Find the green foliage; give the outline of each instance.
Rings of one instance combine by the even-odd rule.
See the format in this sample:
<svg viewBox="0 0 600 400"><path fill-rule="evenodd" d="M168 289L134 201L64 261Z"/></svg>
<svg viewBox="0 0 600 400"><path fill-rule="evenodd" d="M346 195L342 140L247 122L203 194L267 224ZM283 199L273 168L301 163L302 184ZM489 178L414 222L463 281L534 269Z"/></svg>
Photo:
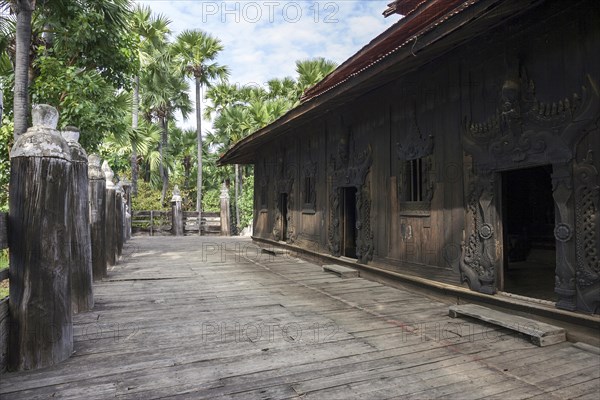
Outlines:
<svg viewBox="0 0 600 400"><path fill-rule="evenodd" d="M106 82L116 88L129 87L130 78L138 68L139 63L137 55L137 39L131 32L132 9L133 1L127 0L48 0L43 2L37 2L33 25L34 42L41 41L51 51L50 55L62 61L68 66L72 66L90 71L96 70ZM45 49L40 48L38 54Z"/></svg>
<svg viewBox="0 0 600 400"><path fill-rule="evenodd" d="M4 269L9 267L9 256L8 249L2 249L4 250L0 250L0 270Z"/></svg>
<svg viewBox="0 0 600 400"><path fill-rule="evenodd" d="M0 129L0 211L4 212L8 212L8 188L10 176L10 166L9 153L13 140L13 125L8 118L5 118Z"/></svg>
<svg viewBox="0 0 600 400"><path fill-rule="evenodd" d="M160 200L161 195L160 190L157 190L151 186L148 182L140 181L138 184L138 195L132 198L132 204L133 210L168 210L168 207L163 207Z"/></svg>
<svg viewBox="0 0 600 400"><path fill-rule="evenodd" d="M31 89L33 103L51 104L58 108L60 115L59 128L70 124L79 127L81 131L80 143L89 151L95 151L103 137L115 131L127 131L128 127L126 117L130 108L130 102L124 93L117 95L115 87L101 76L97 71L81 69L75 66L70 66L58 58L42 55L35 60L34 67L39 70L40 77L34 81Z"/></svg>
<svg viewBox="0 0 600 400"><path fill-rule="evenodd" d="M203 204L203 211L208 212L220 212L220 189L211 188L203 190L202 206Z"/></svg>
<svg viewBox="0 0 600 400"><path fill-rule="evenodd" d="M254 205L254 174L247 176L244 180L242 193L239 199L240 219L240 230L248 226L252 223L253 217Z"/></svg>

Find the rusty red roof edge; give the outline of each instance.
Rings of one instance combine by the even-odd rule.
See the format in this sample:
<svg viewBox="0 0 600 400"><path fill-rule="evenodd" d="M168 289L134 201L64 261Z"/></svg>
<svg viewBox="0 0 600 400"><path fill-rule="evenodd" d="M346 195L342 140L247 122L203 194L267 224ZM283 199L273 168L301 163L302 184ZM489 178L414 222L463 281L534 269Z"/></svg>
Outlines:
<svg viewBox="0 0 600 400"><path fill-rule="evenodd" d="M357 53L346 61L316 85L305 92L300 105L290 110L284 115L274 122L246 137L227 150L220 158L217 164L222 165L227 163L236 152L257 137L269 132L273 126L277 126L282 120L292 118L294 113L300 109L310 105L312 101L347 82L353 78L369 69L395 53L420 36L434 29L449 19L482 0L425 0L416 7L424 8L401 20L378 36ZM372 61L366 55L373 55L377 51L381 52ZM361 68L355 68L359 61L361 61Z"/></svg>
<svg viewBox="0 0 600 400"><path fill-rule="evenodd" d="M433 0L420 2L417 8L424 7L409 20L401 20L376 38L313 87L308 89L301 98L302 103L308 101L323 94L373 66L408 44L417 40L419 36L434 28L448 19L478 2L480 0Z"/></svg>
<svg viewBox="0 0 600 400"><path fill-rule="evenodd" d="M420 5L424 3L429 0L396 0L388 4L388 8L383 13L384 16L387 17L393 14L409 15L415 11Z"/></svg>

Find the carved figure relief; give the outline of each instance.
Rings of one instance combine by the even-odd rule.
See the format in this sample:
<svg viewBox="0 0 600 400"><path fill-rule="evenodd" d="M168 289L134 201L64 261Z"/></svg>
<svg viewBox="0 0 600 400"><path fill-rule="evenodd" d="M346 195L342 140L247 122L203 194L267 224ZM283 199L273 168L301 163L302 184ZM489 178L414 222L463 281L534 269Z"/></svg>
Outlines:
<svg viewBox="0 0 600 400"><path fill-rule="evenodd" d="M588 85L582 87L580 93L574 93L572 97L549 103L545 103L536 98L535 85L523 68L520 77L511 77L506 79L502 87L500 104L495 114L483 122L467 121L464 138L465 150L473 155L475 163L485 169L491 170L521 163L530 165L535 164L565 163L572 160L575 144L588 132L584 129L597 116L600 103L597 93L589 88L594 88L594 83L589 75L587 77Z"/></svg>
<svg viewBox="0 0 600 400"><path fill-rule="evenodd" d="M592 162L593 153L590 149L585 159L574 166L576 209L576 230L575 234L577 254L576 283L578 291L577 300L577 307L584 311L595 313L600 312L600 219L598 214L600 210L600 186L598 180L599 174Z"/></svg>
<svg viewBox="0 0 600 400"><path fill-rule="evenodd" d="M494 176L491 171L481 173L470 182L466 217L468 222L467 232L463 233L462 252L460 263L461 280L468 283L469 287L474 290L489 294L495 293L495 268L497 260L496 242L493 217L494 209Z"/></svg>
<svg viewBox="0 0 600 400"><path fill-rule="evenodd" d="M557 307L568 310L576 310L575 266L575 247L573 235L573 227L575 216L573 200L573 181L571 173L571 163L565 164L557 164L553 166L552 181L553 198L556 206L555 225L554 234L556 241L556 257L555 292L558 296Z"/></svg>
<svg viewBox="0 0 600 400"><path fill-rule="evenodd" d="M373 251L373 235L370 224L371 195L370 184L368 176L372 162L372 151L370 146L362 150L356 150L351 144L351 136L347 135L340 140L338 144L336 154L331 155L329 160L330 190L329 202L330 206L328 239L330 252L335 256L340 256L341 252L340 235L340 189L344 187L356 187L356 228L358 233L356 240L356 254L359 261L365 263L372 259Z"/></svg>

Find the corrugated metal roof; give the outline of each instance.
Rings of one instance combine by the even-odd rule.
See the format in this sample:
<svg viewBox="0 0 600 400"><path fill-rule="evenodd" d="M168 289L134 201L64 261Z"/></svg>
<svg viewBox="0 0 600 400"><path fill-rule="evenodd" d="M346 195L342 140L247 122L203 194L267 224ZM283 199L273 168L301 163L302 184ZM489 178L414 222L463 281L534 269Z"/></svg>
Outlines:
<svg viewBox="0 0 600 400"><path fill-rule="evenodd" d="M480 0L427 0L417 3L411 11L419 10L404 18L384 32L313 87L308 89L301 98L302 103L314 98L334 88L371 67L397 51L401 48L417 41L419 36L434 28L451 17L463 11L478 2ZM412 1L407 1L407 6L418 2Z"/></svg>
<svg viewBox="0 0 600 400"><path fill-rule="evenodd" d="M377 37L361 50L346 61L316 85L305 92L300 104L269 125L257 131L238 142L219 158L219 164L252 162L253 157L251 147L256 143L262 143L287 130L293 122L305 121L316 115L321 108L321 100L338 101L346 92L345 86L352 87L355 82L361 81L360 75L384 65L397 54L403 52L410 56L419 38L435 31L453 17L478 3L493 5L503 0L425 0L416 5L413 11ZM486 8L482 8L469 17L474 18ZM439 32L443 36L448 32ZM419 51L423 50L423 46L419 46ZM328 96L332 92L336 97Z"/></svg>

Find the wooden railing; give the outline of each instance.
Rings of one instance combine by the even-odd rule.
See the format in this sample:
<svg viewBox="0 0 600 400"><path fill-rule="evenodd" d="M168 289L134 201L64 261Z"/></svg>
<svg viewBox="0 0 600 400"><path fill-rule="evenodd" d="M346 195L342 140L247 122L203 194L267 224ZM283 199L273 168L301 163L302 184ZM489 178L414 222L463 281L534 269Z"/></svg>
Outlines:
<svg viewBox="0 0 600 400"><path fill-rule="evenodd" d="M132 218L132 230L133 234L146 234L151 236L172 235L172 211L145 210L133 211ZM207 235L217 235L221 233L221 220L220 213L212 212L202 212L202 234ZM198 234L199 230L198 223L198 213L195 211L183 211L183 218L184 234Z"/></svg>

